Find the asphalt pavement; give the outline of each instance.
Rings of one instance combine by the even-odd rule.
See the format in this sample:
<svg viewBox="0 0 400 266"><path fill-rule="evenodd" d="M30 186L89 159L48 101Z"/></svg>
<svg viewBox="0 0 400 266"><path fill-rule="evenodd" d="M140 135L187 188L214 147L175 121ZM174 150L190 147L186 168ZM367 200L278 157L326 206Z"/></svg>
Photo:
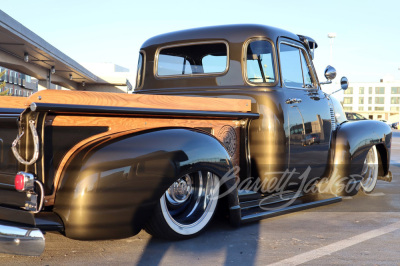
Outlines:
<svg viewBox="0 0 400 266"><path fill-rule="evenodd" d="M143 231L137 235L127 239L107 241L79 241L68 239L59 234L46 233L46 250L41 257L28 257L0 254L0 265L78 265L111 264L120 265L296 265L302 264L309 265L400 265L400 192L400 131L396 129L393 133L391 168L393 179L391 183L379 181L374 192L370 195L360 194L339 203L276 217L245 225L234 229L225 220L214 220L206 231L197 238L183 241L172 242L155 239Z"/></svg>

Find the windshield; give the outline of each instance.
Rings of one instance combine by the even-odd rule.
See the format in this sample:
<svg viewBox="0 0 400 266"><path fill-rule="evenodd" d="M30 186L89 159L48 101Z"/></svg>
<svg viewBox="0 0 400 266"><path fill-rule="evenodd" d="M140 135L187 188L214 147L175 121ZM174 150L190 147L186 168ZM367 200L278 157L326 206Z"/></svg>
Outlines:
<svg viewBox="0 0 400 266"><path fill-rule="evenodd" d="M360 114L355 113L354 116L357 118L355 119L362 120L366 120L366 118Z"/></svg>

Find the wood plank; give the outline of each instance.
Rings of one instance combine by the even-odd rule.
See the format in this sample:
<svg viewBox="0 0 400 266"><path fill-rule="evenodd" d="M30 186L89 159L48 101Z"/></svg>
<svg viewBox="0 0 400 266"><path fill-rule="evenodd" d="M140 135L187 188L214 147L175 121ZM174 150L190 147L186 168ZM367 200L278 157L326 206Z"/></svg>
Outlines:
<svg viewBox="0 0 400 266"><path fill-rule="evenodd" d="M54 179L54 184L55 188L53 194L45 197L45 205L50 206L54 205L55 193L62 178L63 170L68 166L68 162L74 154L93 141L97 141L102 138L107 137L115 138L121 136L144 130L158 128L168 127L172 126L177 127L200 128L211 128L211 134L217 138L224 144L225 140L222 138L225 136L220 134L222 128L228 126L232 127L236 133L236 147L235 154L231 157L234 166L239 166L240 158L240 122L232 120L199 120L195 119L143 118L115 117L72 116L67 116L59 115L52 118L52 126L70 126L72 125L81 127L84 126L88 127L93 126L101 127L104 126L108 126L108 131L97 135L92 136L84 140L77 144L68 151L60 163L60 165L56 171Z"/></svg>
<svg viewBox="0 0 400 266"><path fill-rule="evenodd" d="M28 99L28 104L33 102L63 104L89 105L100 106L134 107L139 108L171 109L184 110L211 111L234 112L251 112L251 100L243 99L208 98L204 97L193 97L181 96L159 95L131 94L98 92L76 91L43 90L32 95Z"/></svg>
<svg viewBox="0 0 400 266"><path fill-rule="evenodd" d="M108 117L86 116L81 116L57 115L52 122L52 126L73 126L86 127L91 126L102 127L109 126L109 132L125 131L137 128L146 129L152 128L171 127L171 126L178 127L196 128L197 127L212 128L221 127L225 125L230 125L234 127L240 127L240 122L232 120L211 120L185 119L162 118L120 117Z"/></svg>
<svg viewBox="0 0 400 266"><path fill-rule="evenodd" d="M23 109L27 108L28 104L27 103L28 98L24 97L8 96L0 96L0 108L19 108Z"/></svg>

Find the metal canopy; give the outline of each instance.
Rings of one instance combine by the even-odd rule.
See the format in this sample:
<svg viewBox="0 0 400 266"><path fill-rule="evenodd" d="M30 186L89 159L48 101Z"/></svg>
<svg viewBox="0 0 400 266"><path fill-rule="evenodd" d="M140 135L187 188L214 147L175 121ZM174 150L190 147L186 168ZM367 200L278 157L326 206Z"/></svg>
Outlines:
<svg viewBox="0 0 400 266"><path fill-rule="evenodd" d="M89 85L100 85L125 86L126 84L112 84L103 80L60 51L33 32L5 13L0 10L0 65L31 76L43 81L48 79L49 74L51 83L72 89L83 89L82 81ZM24 62L24 56L28 52L29 62ZM51 67L55 67L55 74L50 74ZM72 80L69 76L72 75Z"/></svg>

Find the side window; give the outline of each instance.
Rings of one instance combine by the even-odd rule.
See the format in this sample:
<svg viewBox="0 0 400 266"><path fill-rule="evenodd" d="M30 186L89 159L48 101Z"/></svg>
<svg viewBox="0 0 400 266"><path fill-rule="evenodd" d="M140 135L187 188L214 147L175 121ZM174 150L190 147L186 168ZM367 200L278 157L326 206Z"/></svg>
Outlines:
<svg viewBox="0 0 400 266"><path fill-rule="evenodd" d="M304 79L304 87L307 88L311 88L313 87L312 76L310 72L310 68L309 67L306 59L304 53L304 51L301 51L301 57L302 67Z"/></svg>
<svg viewBox="0 0 400 266"><path fill-rule="evenodd" d="M303 87L302 64L300 58L300 52L298 48L284 44L281 44L280 49L280 58L282 73L283 83L288 87Z"/></svg>
<svg viewBox="0 0 400 266"><path fill-rule="evenodd" d="M294 46L289 45L285 44L280 44L280 58L282 74L283 82L286 87L303 88L310 88L314 87L313 83L314 84L309 65L303 50Z"/></svg>
<svg viewBox="0 0 400 266"><path fill-rule="evenodd" d="M143 53L140 52L139 54L137 70L136 77L136 88L140 88L142 86L143 82L144 63L144 57Z"/></svg>
<svg viewBox="0 0 400 266"><path fill-rule="evenodd" d="M273 51L271 43L265 40L257 40L249 43L247 49L247 58L246 62L247 68L247 78L249 82L254 83L275 83L275 76L273 55Z"/></svg>

